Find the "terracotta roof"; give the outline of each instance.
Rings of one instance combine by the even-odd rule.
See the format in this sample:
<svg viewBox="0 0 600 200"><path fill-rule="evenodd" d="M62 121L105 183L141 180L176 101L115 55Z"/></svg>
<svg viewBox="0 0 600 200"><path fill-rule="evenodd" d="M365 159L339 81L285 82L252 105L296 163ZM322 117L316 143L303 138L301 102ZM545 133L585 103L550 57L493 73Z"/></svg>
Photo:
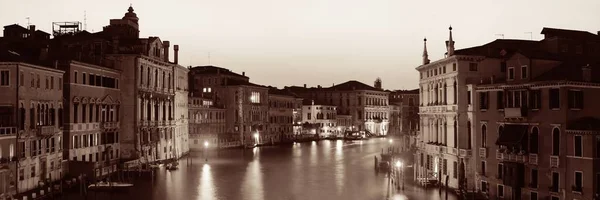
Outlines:
<svg viewBox="0 0 600 200"><path fill-rule="evenodd" d="M287 89L279 89L275 87L269 87L269 94L285 96L289 96L291 97L298 98L298 95L297 95L289 90Z"/></svg>
<svg viewBox="0 0 600 200"><path fill-rule="evenodd" d="M600 131L600 119L592 117L584 117L569 121L567 123L567 130L576 130L595 131Z"/></svg>
<svg viewBox="0 0 600 200"><path fill-rule="evenodd" d="M538 76L533 79L535 81L577 81L584 82L583 75L583 67L589 65L591 69L591 82L600 83L600 63L596 62L594 63L570 62L566 62Z"/></svg>
<svg viewBox="0 0 600 200"><path fill-rule="evenodd" d="M399 90L391 91L392 93L397 94L419 94L419 89L414 89L412 90Z"/></svg>
<svg viewBox="0 0 600 200"><path fill-rule="evenodd" d="M586 31L572 30L563 29L551 28L546 27L542 29L541 34L544 34L547 38L549 37L553 37L557 36L574 39L593 39L600 40L600 37L597 35Z"/></svg>
<svg viewBox="0 0 600 200"><path fill-rule="evenodd" d="M313 100L314 100L314 105L319 105L332 106L336 106L332 104L322 100L316 99L307 99L303 99L302 103L304 104L302 105L313 105Z"/></svg>
<svg viewBox="0 0 600 200"><path fill-rule="evenodd" d="M228 86L237 86L241 85L248 86L261 87L265 87L266 89L266 86L255 84L248 81L239 80L233 79L229 78L231 79L227 79L226 84Z"/></svg>
<svg viewBox="0 0 600 200"><path fill-rule="evenodd" d="M368 85L355 80L351 80L341 84L335 85L331 87L328 88L328 89L344 91L359 90L368 90L379 91L383 91L382 89L378 89L374 87Z"/></svg>
<svg viewBox="0 0 600 200"><path fill-rule="evenodd" d="M489 43L479 46L468 48L456 50L454 54L457 55L462 55L481 56L497 58L503 57L500 52L504 49L508 54L515 51L520 50L539 49L540 45L539 46L539 41L523 40L505 39L498 39Z"/></svg>
<svg viewBox="0 0 600 200"><path fill-rule="evenodd" d="M233 72L228 69L223 68L215 66L197 66L190 69L190 71L192 71L196 74L217 74L217 73L234 76L249 78L247 76L241 75Z"/></svg>

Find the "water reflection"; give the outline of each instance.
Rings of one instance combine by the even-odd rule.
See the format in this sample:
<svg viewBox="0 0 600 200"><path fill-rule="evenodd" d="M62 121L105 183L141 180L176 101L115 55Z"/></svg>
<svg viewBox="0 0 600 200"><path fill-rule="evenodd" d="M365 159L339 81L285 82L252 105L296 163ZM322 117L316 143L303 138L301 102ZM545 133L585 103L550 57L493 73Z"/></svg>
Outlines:
<svg viewBox="0 0 600 200"><path fill-rule="evenodd" d="M343 149L344 143L341 139L336 141L335 153L334 157L335 163L333 163L334 169L335 167L334 175L336 190L337 195L340 195L343 191L344 181L345 167L343 163Z"/></svg>
<svg viewBox="0 0 600 200"><path fill-rule="evenodd" d="M206 164L204 164L202 168L202 170L198 191L199 189L199 200L213 200L216 193L214 186L213 178L211 173L211 169L210 165Z"/></svg>
<svg viewBox="0 0 600 200"><path fill-rule="evenodd" d="M246 175L242 184L241 193L244 194L244 199L255 200L263 200L264 198L263 183L263 179L262 175L261 166L259 159L255 159L249 163L246 171Z"/></svg>

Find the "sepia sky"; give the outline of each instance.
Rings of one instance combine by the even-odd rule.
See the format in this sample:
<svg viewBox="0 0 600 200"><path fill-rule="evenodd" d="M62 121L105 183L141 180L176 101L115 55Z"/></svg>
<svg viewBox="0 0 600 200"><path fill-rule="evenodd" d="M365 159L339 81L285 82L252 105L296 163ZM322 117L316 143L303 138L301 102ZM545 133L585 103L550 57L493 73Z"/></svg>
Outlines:
<svg viewBox="0 0 600 200"><path fill-rule="evenodd" d="M131 2L140 20L141 37L157 36L180 46L180 64L187 66L208 65L210 51L210 64L230 69L237 73L245 72L252 82L280 87L288 85L329 86L353 79L370 85L380 76L386 89L412 89L418 86L418 75L415 69L422 62L423 37L427 37L429 54L432 61L442 58L445 51L444 41L448 39L448 26L453 25L453 35L457 49L480 45L501 37L496 34L504 34L505 39L541 39L540 30L545 27L585 30L594 33L600 30L600 0L565 1L561 0L506 0L502 1L480 0L459 0L455 1L439 0L295 0L138 0L51 0L0 0L0 25L17 24L27 26L27 16L36 27L50 33L52 29L51 22L74 21L84 21L84 10L87 14L87 31L99 31L109 23L109 19L121 18Z"/></svg>

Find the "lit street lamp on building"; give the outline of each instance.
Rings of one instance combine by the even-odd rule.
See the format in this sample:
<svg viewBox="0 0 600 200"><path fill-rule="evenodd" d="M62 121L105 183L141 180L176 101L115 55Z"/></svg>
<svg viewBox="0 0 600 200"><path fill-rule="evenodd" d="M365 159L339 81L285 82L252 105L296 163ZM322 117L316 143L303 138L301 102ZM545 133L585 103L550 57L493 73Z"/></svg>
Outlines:
<svg viewBox="0 0 600 200"><path fill-rule="evenodd" d="M399 160L398 160L395 165L396 165L397 171L399 175L398 177L402 180L401 183L401 187L403 191L404 189L404 178L403 167L402 169L403 163ZM400 187L399 188L400 190Z"/></svg>
<svg viewBox="0 0 600 200"><path fill-rule="evenodd" d="M207 153L206 155L209 144L208 141L205 141L204 144L204 148L205 148L204 152L205 162L207 162Z"/></svg>

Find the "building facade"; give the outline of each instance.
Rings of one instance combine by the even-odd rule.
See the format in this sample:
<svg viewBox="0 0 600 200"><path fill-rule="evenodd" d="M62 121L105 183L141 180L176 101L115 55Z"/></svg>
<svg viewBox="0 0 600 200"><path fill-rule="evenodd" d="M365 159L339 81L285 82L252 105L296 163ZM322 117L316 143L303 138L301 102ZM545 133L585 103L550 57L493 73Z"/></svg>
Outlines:
<svg viewBox="0 0 600 200"><path fill-rule="evenodd" d="M268 93L269 91L269 125L268 129L269 139L272 143L278 143L282 142L291 141L294 137L294 111L297 106L297 102L298 98L292 93L288 91L270 87Z"/></svg>
<svg viewBox="0 0 600 200"><path fill-rule="evenodd" d="M175 97L174 102L175 106L174 110L175 128L175 137L174 141L175 155L178 158L190 151L189 150L189 106L189 98L188 77L189 69L179 65L174 65L174 75Z"/></svg>
<svg viewBox="0 0 600 200"><path fill-rule="evenodd" d="M63 90L62 81L64 72L56 69L22 62L0 62L0 92L4 95L1 99L2 119L2 134L0 139L2 160L0 175L3 178L0 185L0 190L5 194L15 194L25 192L43 186L39 183L47 183L61 179L67 171L63 172L62 143L63 122L62 118L64 113L63 100Z"/></svg>
<svg viewBox="0 0 600 200"><path fill-rule="evenodd" d="M189 111L190 121L189 125L190 135L189 145L191 150L197 151L209 147L227 147L240 145L234 140L226 137L225 109L221 108L214 104L212 99L210 99L199 97L189 97ZM205 141L209 146L205 147L204 145Z"/></svg>
<svg viewBox="0 0 600 200"><path fill-rule="evenodd" d="M333 105L329 105L325 103L321 102L315 102L314 100L306 99L304 101L302 113L303 113L303 134L312 135L316 135L319 137L329 137L336 136L338 132L337 127L337 107Z"/></svg>

